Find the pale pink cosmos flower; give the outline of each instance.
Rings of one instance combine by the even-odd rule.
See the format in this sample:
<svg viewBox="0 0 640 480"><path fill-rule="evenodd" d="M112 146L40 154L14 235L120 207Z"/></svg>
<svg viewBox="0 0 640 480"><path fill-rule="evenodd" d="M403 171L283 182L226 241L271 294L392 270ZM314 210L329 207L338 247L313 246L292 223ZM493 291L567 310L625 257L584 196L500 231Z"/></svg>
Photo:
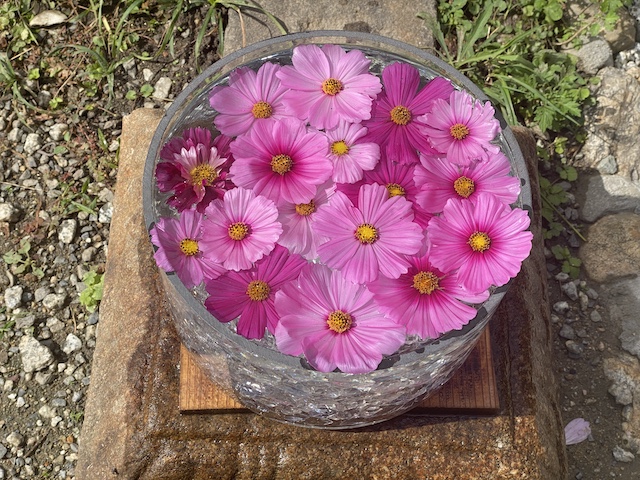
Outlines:
<svg viewBox="0 0 640 480"><path fill-rule="evenodd" d="M281 224L277 221L278 213L276 206L272 201L262 196L257 196L253 191L238 187L228 191L222 199L214 200L206 209L206 219L203 225L203 236L201 242L207 249L209 254L216 262L220 262L227 269L236 271L251 268L252 264L273 250L276 242L282 232Z"/></svg>
<svg viewBox="0 0 640 480"><path fill-rule="evenodd" d="M309 202L314 196L317 186L323 183L331 176L333 166L327 157L328 142L324 134L316 131L307 131L307 127L298 119L289 118L282 120L277 120L270 124L261 123L254 126L251 131L235 140L231 145L235 160L230 169L231 179L236 185L249 189L276 202L303 203Z"/></svg>
<svg viewBox="0 0 640 480"><path fill-rule="evenodd" d="M283 203L278 207L279 213L278 220L282 223L283 231L278 241L278 243L288 248L291 252L299 254L309 260L314 260L317 256L317 245L327 240L321 237L312 229L311 224L316 212L318 208L327 203L329 199L335 190L335 184L329 181L319 187L315 195L310 202L301 204Z"/></svg>
<svg viewBox="0 0 640 480"><path fill-rule="evenodd" d="M565 445L573 445L579 443L587 439L591 433L590 423L583 418L575 418L567 424L564 430L565 438Z"/></svg>
<svg viewBox="0 0 640 480"><path fill-rule="evenodd" d="M407 199L411 203L414 214L414 221L424 228L426 228L432 215L422 208L416 201L419 190L414 181L414 165L401 164L391 160L383 154L378 164L373 170L365 172L361 181L351 184L340 184L337 186L338 190L346 194L355 206L358 206L357 201L360 187L364 184L376 183L386 187L390 198L396 196L401 196Z"/></svg>
<svg viewBox="0 0 640 480"><path fill-rule="evenodd" d="M502 152L488 153L488 157L485 161L474 162L465 166L459 166L442 157L434 156L421 156L421 165L416 166L414 176L415 184L419 186L419 191L416 196L416 200L421 207L433 214L439 213L450 198L456 198L470 200L483 193L493 195L501 202L508 205L516 201L520 192L520 179L510 175L510 161Z"/></svg>
<svg viewBox="0 0 640 480"><path fill-rule="evenodd" d="M455 271L442 271L433 266L429 260L429 252L419 256L411 256L409 271L396 279L390 279L382 276L367 285L373 293L375 302L380 306L381 311L400 324L406 326L408 335L415 334L423 339L436 338L447 332L460 329L476 316L477 310L466 303L481 303L489 297L488 291L476 295L462 288Z"/></svg>
<svg viewBox="0 0 640 480"><path fill-rule="evenodd" d="M335 182L344 183L352 183L362 179L363 172L373 170L380 158L380 148L377 143L363 140L368 130L359 124L348 123L341 120L334 129L326 131L326 135L329 141L329 153L328 158L333 162L333 171L332 178Z"/></svg>
<svg viewBox="0 0 640 480"><path fill-rule="evenodd" d="M355 123L359 123L364 119L370 118L372 99L380 92L382 87L379 79L369 72L370 62L360 50L346 51L338 45L327 44L322 47L315 45L302 45L294 48L292 56L292 66L284 66L276 74L283 86L290 89L284 96L284 102L292 114L303 120L307 120L312 127L320 129L330 129L335 127L339 120Z"/></svg>
<svg viewBox="0 0 640 480"><path fill-rule="evenodd" d="M330 239L318 246L318 254L321 261L332 268L339 269L347 280L363 283L375 280L379 274L395 279L407 271L409 263L405 255L412 255L419 251L423 243L422 227L412 221L414 217L411 205L407 200L399 196L389 198L387 188L376 183L360 187L357 209L342 192L335 192L327 204L318 209L311 225L317 234Z"/></svg>
<svg viewBox="0 0 640 480"><path fill-rule="evenodd" d="M363 121L363 125L369 129L368 137L380 145L388 157L404 164L413 164L418 162L418 151L422 153L431 153L435 151L421 130L422 125L417 122L417 118L429 111L435 100L442 98L448 98L453 89L451 82L441 77L430 80L424 87L420 88L421 78L417 68L408 64L396 62L389 65L382 71L382 79L384 90L373 103L371 119Z"/></svg>
<svg viewBox="0 0 640 480"><path fill-rule="evenodd" d="M268 255L257 261L253 268L236 272L232 271L216 279L205 280L206 289L209 295L205 302L205 307L219 321L225 323L240 317L237 326L237 333L249 339L258 339L263 338L266 328L270 333L274 333L278 318L274 305L275 294L286 283L295 280L307 262L300 255L290 255L286 248L276 245L273 251Z"/></svg>
<svg viewBox="0 0 640 480"><path fill-rule="evenodd" d="M282 67L266 61L257 72L247 67L243 67L233 70L229 77L229 86L216 86L210 93L210 106L217 111L218 115L214 118L214 124L221 133L231 136L238 136L250 130L256 122L270 123L275 119L280 119L287 116L282 99L287 89L281 85L280 81L276 76L276 72Z"/></svg>
<svg viewBox="0 0 640 480"><path fill-rule="evenodd" d="M166 272L175 272L178 277L188 289L198 285L206 278L216 278L226 271L223 266L210 258L208 246L202 243L203 233L203 226L204 215L192 210L186 210L177 218L160 218L150 230L151 241L157 248L154 255L157 265Z"/></svg>
<svg viewBox="0 0 640 480"><path fill-rule="evenodd" d="M190 209L195 205L198 211L202 213L206 207L212 200L222 197L227 189L233 187L227 177L228 159L220 155L215 142L211 137L211 131L198 127L185 130L180 137L175 137L164 145L160 154L162 161L157 164L155 174L158 188L162 193L173 192L167 203L179 211Z"/></svg>
<svg viewBox="0 0 640 480"><path fill-rule="evenodd" d="M512 209L491 195L483 194L478 196L472 201L450 199L445 206L441 216L433 217L428 226L429 235L428 240L431 246L431 263L441 270L458 270L458 278L462 285L471 292L481 292L493 285L498 286L504 285L520 271L522 262L529 254L532 244L532 232L526 231L530 223L528 213L524 210L516 208Z"/></svg>
<svg viewBox="0 0 640 480"><path fill-rule="evenodd" d="M500 131L499 121L494 117L495 112L490 102L482 103L472 97L469 93L462 91L453 91L448 100L438 99L433 105L430 111L420 118L419 122L423 124L422 131L429 139L430 143L438 152L445 153L450 161L462 165L467 165L473 161L480 160L487 157L487 152L495 153L499 150L498 146L490 143Z"/></svg>
<svg viewBox="0 0 640 480"><path fill-rule="evenodd" d="M276 345L282 353L297 356L303 354L314 369L329 373L337 368L344 373L367 373L376 369L384 356L394 353L405 341L405 328L379 312L370 291L364 286L347 281L340 273L319 264L309 264L302 270L297 283L287 283L276 295L275 304L280 320L275 330Z"/></svg>

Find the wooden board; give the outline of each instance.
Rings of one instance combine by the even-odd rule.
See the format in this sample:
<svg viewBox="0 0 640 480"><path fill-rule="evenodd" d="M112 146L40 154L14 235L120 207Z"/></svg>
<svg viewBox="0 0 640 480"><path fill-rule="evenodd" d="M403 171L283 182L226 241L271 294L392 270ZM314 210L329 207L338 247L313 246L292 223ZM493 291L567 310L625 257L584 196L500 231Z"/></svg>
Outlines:
<svg viewBox="0 0 640 480"><path fill-rule="evenodd" d="M465 362L449 381L430 397L422 401L411 413L426 414L448 413L467 414L489 414L497 412L499 408L499 402L491 351L489 328L486 327L476 346ZM237 399L228 395L216 386L206 375L198 364L194 354L181 344L181 355L179 405L180 411L184 413L205 412L209 413L248 412Z"/></svg>

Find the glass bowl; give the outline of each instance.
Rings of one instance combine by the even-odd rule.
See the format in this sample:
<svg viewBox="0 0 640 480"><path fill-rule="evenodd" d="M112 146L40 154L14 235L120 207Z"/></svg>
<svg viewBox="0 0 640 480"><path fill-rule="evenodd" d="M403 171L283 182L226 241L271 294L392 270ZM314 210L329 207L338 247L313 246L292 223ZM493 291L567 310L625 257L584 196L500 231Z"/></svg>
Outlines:
<svg viewBox="0 0 640 480"><path fill-rule="evenodd" d="M478 315L463 328L430 340L409 337L406 344L395 354L384 358L377 370L363 374L315 371L301 358L285 355L277 351L273 337L267 336L261 340L248 340L234 332L234 322L224 324L215 319L202 304L207 294L202 287L188 290L175 274L160 272L165 295L182 342L195 356L198 363L216 385L239 399L250 410L276 420L301 426L332 429L353 428L378 423L406 412L445 383L465 360L507 291L509 284L493 289L489 299L478 307ZM209 105L209 93L214 86L226 84L230 71L243 65L257 70L264 61L290 65L292 49L301 44L336 44L348 49L359 48L371 61L371 71L378 75L386 65L397 60L418 67L424 83L435 76L442 76L452 81L455 87L468 92L481 101L488 100L481 90L455 69L433 56L411 45L367 33L343 31L316 31L288 35L259 42L229 55L212 65L187 86L168 109L155 132L146 161L143 182L143 207L146 226L150 229L160 217L174 215L157 187L154 174L162 145L187 128L202 127L212 129L216 113ZM512 175L520 177L522 186L520 196L515 206L531 211L531 193L526 166L521 152L511 131L500 116L496 114L502 126L497 142L511 163Z"/></svg>

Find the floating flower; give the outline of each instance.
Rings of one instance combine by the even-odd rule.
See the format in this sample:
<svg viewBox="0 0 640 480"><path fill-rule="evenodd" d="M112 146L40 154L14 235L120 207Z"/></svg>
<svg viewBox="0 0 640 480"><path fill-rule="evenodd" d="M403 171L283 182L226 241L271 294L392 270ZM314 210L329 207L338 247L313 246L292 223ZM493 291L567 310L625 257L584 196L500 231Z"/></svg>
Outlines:
<svg viewBox="0 0 640 480"><path fill-rule="evenodd" d="M335 182L346 183L352 183L362 179L363 171L373 170L380 158L380 148L377 143L364 141L363 138L368 130L359 124L348 123L341 120L336 127L326 132L329 143L329 158L333 164L333 172L332 177Z"/></svg>
<svg viewBox="0 0 640 480"><path fill-rule="evenodd" d="M411 257L409 271L396 279L391 279L381 276L375 281L367 285L373 293L375 301L380 307L381 311L400 324L406 326L408 335L414 334L419 335L422 339L435 338L448 331L460 329L476 316L477 310L473 307L464 303L479 303L485 301L489 295L488 291L478 294L472 294L460 286L456 273L452 271L444 272L434 267L429 260L429 252L423 255Z"/></svg>
<svg viewBox="0 0 640 480"><path fill-rule="evenodd" d="M203 225L203 236L201 242L207 249L211 257L216 261L222 263L226 269L237 270L248 269L255 262L273 250L276 242L282 232L281 224L277 220L278 212L276 207L272 201L262 196L258 196L252 191L237 187L227 192L223 199L214 200L206 209L207 218Z"/></svg>
<svg viewBox="0 0 640 480"><path fill-rule="evenodd" d="M380 80L369 72L370 62L360 50L347 51L336 45L327 44L322 47L315 45L302 45L294 48L292 56L292 66L284 66L276 74L284 86L291 90L284 95L285 103L290 111L301 120L307 120L313 128L330 129L335 127L340 119L355 123L370 118L372 100L381 90Z"/></svg>
<svg viewBox="0 0 640 480"><path fill-rule="evenodd" d="M252 189L256 194L265 196L277 203L283 201L296 204L309 202L315 194L318 185L323 184L332 174L332 164L327 157L328 141L321 132L308 131L303 123L295 119L285 119L268 124L256 124L250 132L236 139L230 146L236 160L230 168L231 180L238 186Z"/></svg>
<svg viewBox="0 0 640 480"><path fill-rule="evenodd" d="M429 110L436 99L448 98L453 89L451 82L441 77L434 78L419 91L420 75L416 68L408 64L398 62L389 65L382 71L382 81L384 85L384 90L373 103L371 119L363 122L369 131L368 136L379 144L389 158L405 164L418 163L418 151L425 153L434 152L428 140L421 131L422 125L416 121L418 117L424 114Z"/></svg>
<svg viewBox="0 0 640 480"><path fill-rule="evenodd" d="M240 135L250 130L256 122L270 123L275 119L281 119L287 116L282 99L284 94L287 90L281 84L275 74L282 66L267 62L259 68L257 72L247 67L238 68L229 75L229 86L218 86L211 90L209 102L211 107L219 113L214 119L215 126L221 133L231 136Z"/></svg>
<svg viewBox="0 0 640 480"><path fill-rule="evenodd" d="M583 418L575 418L567 424L564 430L565 438L565 445L571 445L580 443L588 438L591 433L590 423Z"/></svg>
<svg viewBox="0 0 640 480"><path fill-rule="evenodd" d="M186 209L190 209L194 204L201 213L212 200L222 197L225 191L232 186L228 181L226 172L227 158L220 156L209 131L202 128L187 129L180 137L176 137L166 144L161 151L161 157L164 161L159 162L155 171L158 188L161 192L173 192L167 203L180 212Z"/></svg>
<svg viewBox="0 0 640 480"><path fill-rule="evenodd" d="M420 190L416 195L416 199L419 205L432 214L439 213L450 198L466 199L470 200L483 193L492 195L504 204L509 205L517 200L520 190L520 178L510 176L510 163L507 157L499 152L490 154L486 160L469 164L465 166L459 166L452 163L445 158L421 156L421 165L416 166L415 170L414 179Z"/></svg>
<svg viewBox="0 0 640 480"><path fill-rule="evenodd" d="M281 223L283 228L283 232L278 241L278 243L288 248L291 252L300 254L309 260L314 260L317 256L317 245L327 239L318 236L317 232L313 231L311 225L317 209L328 202L328 200L335 190L335 185L331 182L327 182L318 188L316 195L309 202L301 204L282 203L279 207L280 214L278 219Z"/></svg>
<svg viewBox="0 0 640 480"><path fill-rule="evenodd" d="M222 265L212 260L208 253L208 247L202 242L203 234L202 224L204 215L192 210L186 210L177 218L160 218L150 231L151 241L157 247L154 257L158 266L167 272L175 272L178 277L188 289L200 284L205 279L215 279L226 271Z"/></svg>
<svg viewBox="0 0 640 480"><path fill-rule="evenodd" d="M501 129L498 120L494 118L495 111L489 102L482 104L479 100L475 100L469 93L462 91L453 91L450 95L449 100L437 99L430 111L418 120L424 124L422 131L429 139L430 143L438 152L446 153L449 160L460 165L467 165L472 161L486 158L488 152L495 153L499 151L499 147L490 143L496 136Z"/></svg>
<svg viewBox="0 0 640 480"><path fill-rule="evenodd" d="M276 345L281 352L296 356L304 354L309 363L316 369L323 372L331 372L337 368L344 373L365 373L375 370L385 355L394 353L405 341L405 328L381 314L374 303L372 294L365 286L352 283L343 278L340 273L318 264L310 264L302 270L297 283L287 283L276 295L275 304L280 320L275 331Z"/></svg>
<svg viewBox="0 0 640 480"><path fill-rule="evenodd" d="M253 268L236 272L230 272L223 276L206 282L206 288L209 296L205 301L205 307L220 321L226 323L238 317L237 332L248 339L263 338L266 328L274 334L278 318L274 305L275 294L285 283L295 280L307 262L300 255L290 255L286 248L277 245L272 252L257 262Z"/></svg>
<svg viewBox="0 0 640 480"><path fill-rule="evenodd" d="M364 173L362 181L351 184L342 184L338 185L338 190L346 194L356 207L359 190L361 185L375 183L386 187L390 198L396 196L401 196L407 199L412 205L414 216L414 221L425 229L432 216L416 202L416 195L420 192L414 181L414 166L402 164L391 160L383 154L377 166L372 171L368 171Z"/></svg>
<svg viewBox="0 0 640 480"><path fill-rule="evenodd" d="M412 221L414 217L410 203L401 196L389 198L386 187L375 184L360 187L357 209L342 192L335 192L328 204L318 210L313 220L313 229L317 234L330 239L318 246L318 254L321 261L330 267L341 270L346 279L360 283L375 280L380 273L391 278L396 278L407 271L409 263L405 256L415 254L422 247L423 235L421 227Z"/></svg>
<svg viewBox="0 0 640 480"><path fill-rule="evenodd" d="M445 206L441 216L432 218L428 227L429 234L428 239L431 246L431 264L444 271L458 269L458 278L462 285L471 292L481 292L493 285L500 286L505 284L520 271L521 263L529 255L533 233L524 230L529 227L530 220L527 212L521 209L511 209L490 195L484 194L476 197L475 201L468 202L455 199L449 200Z"/></svg>

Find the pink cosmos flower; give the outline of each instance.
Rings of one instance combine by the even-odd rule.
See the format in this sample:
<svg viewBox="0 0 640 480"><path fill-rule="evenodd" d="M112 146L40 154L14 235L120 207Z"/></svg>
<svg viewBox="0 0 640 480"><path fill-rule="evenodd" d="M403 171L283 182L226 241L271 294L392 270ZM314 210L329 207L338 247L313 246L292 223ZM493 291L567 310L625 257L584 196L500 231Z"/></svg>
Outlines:
<svg viewBox="0 0 640 480"><path fill-rule="evenodd" d="M209 278L214 279L221 275L225 270L222 265L212 260L209 254L208 246L202 243L204 215L192 210L186 210L177 218L160 218L150 231L151 241L157 247L154 257L158 266L167 272L175 272L184 285L188 288L198 285L205 279Z"/></svg>
<svg viewBox="0 0 640 480"><path fill-rule="evenodd" d="M174 138L162 147L160 156L164 161L159 162L156 167L156 177L158 188L161 192L173 192L167 203L181 212L191 208L195 204L201 214L211 201L224 195L225 190L232 186L227 178L228 159L220 156L215 141L212 141L210 131L199 127L185 130L181 137Z"/></svg>
<svg viewBox="0 0 640 480"><path fill-rule="evenodd" d="M273 250L276 242L282 232L281 224L277 220L278 212L276 207L272 201L262 196L258 196L252 191L238 187L228 191L222 199L214 200L206 209L207 218L203 225L203 236L201 242L207 249L213 260L222 263L225 268L231 270L239 270L251 268L252 264Z"/></svg>
<svg viewBox="0 0 640 480"><path fill-rule="evenodd" d="M314 260L317 256L317 245L323 241L328 239L322 238L312 230L311 224L316 212L318 208L327 203L329 199L335 190L335 185L329 181L319 187L313 199L309 203L300 204L282 203L279 207L279 219L283 228L283 232L278 241L278 243L288 248L291 252L300 254L308 260Z"/></svg>
<svg viewBox="0 0 640 480"><path fill-rule="evenodd" d="M236 160L230 168L231 178L236 185L247 188L276 202L307 203L313 198L317 187L329 178L332 172L332 164L327 157L328 141L321 132L307 131L305 124L296 119L289 118L268 124L262 123L256 124L250 132L236 139L230 146Z"/></svg>
<svg viewBox="0 0 640 480"><path fill-rule="evenodd" d="M449 160L460 165L467 165L473 161L486 158L488 152L496 153L500 148L490 143L496 136L500 130L499 121L493 117L495 112L489 101L483 104L464 91L453 91L448 100L439 99L434 102L432 109L419 119L419 122L424 124L422 131L429 139L431 144L438 152L446 153Z"/></svg>
<svg viewBox="0 0 640 480"><path fill-rule="evenodd" d="M292 56L292 66L284 66L276 74L284 86L290 89L284 96L284 101L288 109L301 120L307 120L313 128L330 129L335 127L340 119L359 124L364 119L370 118L372 100L382 89L379 78L369 72L370 61L358 50L347 51L336 45L327 44L322 47L315 45L302 45L294 48Z"/></svg>
<svg viewBox="0 0 640 480"><path fill-rule="evenodd" d="M286 116L285 109L282 99L286 90L276 76L276 72L280 70L281 66L266 61L256 72L247 67L243 67L233 70L229 77L229 86L216 86L210 93L210 106L219 113L214 120L215 127L222 133L231 136L238 136L250 130L256 122L269 123L276 119L280 119Z"/></svg>
<svg viewBox="0 0 640 480"><path fill-rule="evenodd" d="M419 191L416 197L418 204L432 214L440 213L449 198L472 199L480 194L485 193L493 195L501 202L508 205L516 201L520 191L520 179L510 175L510 162L504 154L498 152L489 154L486 160L469 164L465 166L458 166L452 163L445 158L432 156L421 156L421 165L416 166L414 176L415 183L419 186Z"/></svg>
<svg viewBox="0 0 640 480"><path fill-rule="evenodd" d="M276 245L272 252L257 262L253 268L237 272L230 272L217 279L206 281L206 288L209 295L205 302L205 307L220 321L226 323L240 316L237 326L237 332L248 339L263 338L266 328L273 334L279 319L274 306L275 293L286 283L295 280L307 262L300 255L290 255L286 248Z"/></svg>
<svg viewBox="0 0 640 480"><path fill-rule="evenodd" d="M382 75L382 81L384 85L384 91L373 103L371 119L363 121L363 125L369 129L368 137L380 145L389 158L405 164L418 163L418 152L425 153L435 152L421 130L422 125L416 121L418 117L426 113L431 107L435 100L442 98L448 98L453 89L452 83L441 77L434 78L419 90L421 80L419 72L415 67L404 63L393 63L384 68Z"/></svg>
<svg viewBox="0 0 640 480"><path fill-rule="evenodd" d="M344 373L365 373L375 370L384 356L394 353L405 341L405 328L379 313L372 296L365 286L352 283L344 279L339 272L318 264L309 264L302 270L297 283L287 283L276 295L275 306L280 319L275 331L276 345L281 352L297 356L303 354L314 368L323 372L331 372L337 368Z"/></svg>
<svg viewBox="0 0 640 480"><path fill-rule="evenodd" d="M420 192L414 181L414 166L402 164L389 159L383 154L377 166L372 171L368 171L364 173L362 181L351 184L338 184L338 190L346 194L355 206L358 206L357 202L360 186L366 184L376 183L386 187L390 198L396 196L401 196L407 199L412 205L414 216L414 221L424 228L426 228L432 215L422 208L416 201L416 196Z"/></svg>
<svg viewBox="0 0 640 480"><path fill-rule="evenodd" d="M448 331L460 329L477 315L476 309L462 302L477 303L485 301L489 295L488 291L478 294L473 294L465 290L460 284L456 273L452 271L444 272L434 267L429 260L429 252L423 255L411 257L409 271L396 279L390 279L382 276L368 285L382 311L398 323L407 327L407 334L415 334L424 339L435 338Z"/></svg>
<svg viewBox="0 0 640 480"><path fill-rule="evenodd" d="M412 221L414 217L410 203L401 196L389 198L387 188L377 184L362 185L359 194L357 209L342 192L335 192L328 204L318 209L314 218L312 226L317 234L330 239L318 246L318 254L321 261L330 267L341 270L346 279L361 283L375 280L380 273L391 278L396 278L407 271L409 263L405 255L412 255L419 251L423 242L423 235L421 227Z"/></svg>
<svg viewBox="0 0 640 480"><path fill-rule="evenodd" d="M441 216L432 218L428 227L429 234L428 239L431 246L431 263L443 271L458 269L458 278L462 285L471 292L481 292L493 285L500 286L505 284L520 271L522 261L529 255L533 234L526 230L531 222L526 211L521 209L513 209L497 200L493 195L483 194L477 196L474 201L465 201L450 199L445 206Z"/></svg>
<svg viewBox="0 0 640 480"><path fill-rule="evenodd" d="M329 158L333 164L333 173L332 177L335 182L346 183L352 183L362 179L363 171L373 170L380 158L380 149L377 143L364 141L363 138L368 130L359 124L351 124L341 120L336 127L326 132L329 143Z"/></svg>

